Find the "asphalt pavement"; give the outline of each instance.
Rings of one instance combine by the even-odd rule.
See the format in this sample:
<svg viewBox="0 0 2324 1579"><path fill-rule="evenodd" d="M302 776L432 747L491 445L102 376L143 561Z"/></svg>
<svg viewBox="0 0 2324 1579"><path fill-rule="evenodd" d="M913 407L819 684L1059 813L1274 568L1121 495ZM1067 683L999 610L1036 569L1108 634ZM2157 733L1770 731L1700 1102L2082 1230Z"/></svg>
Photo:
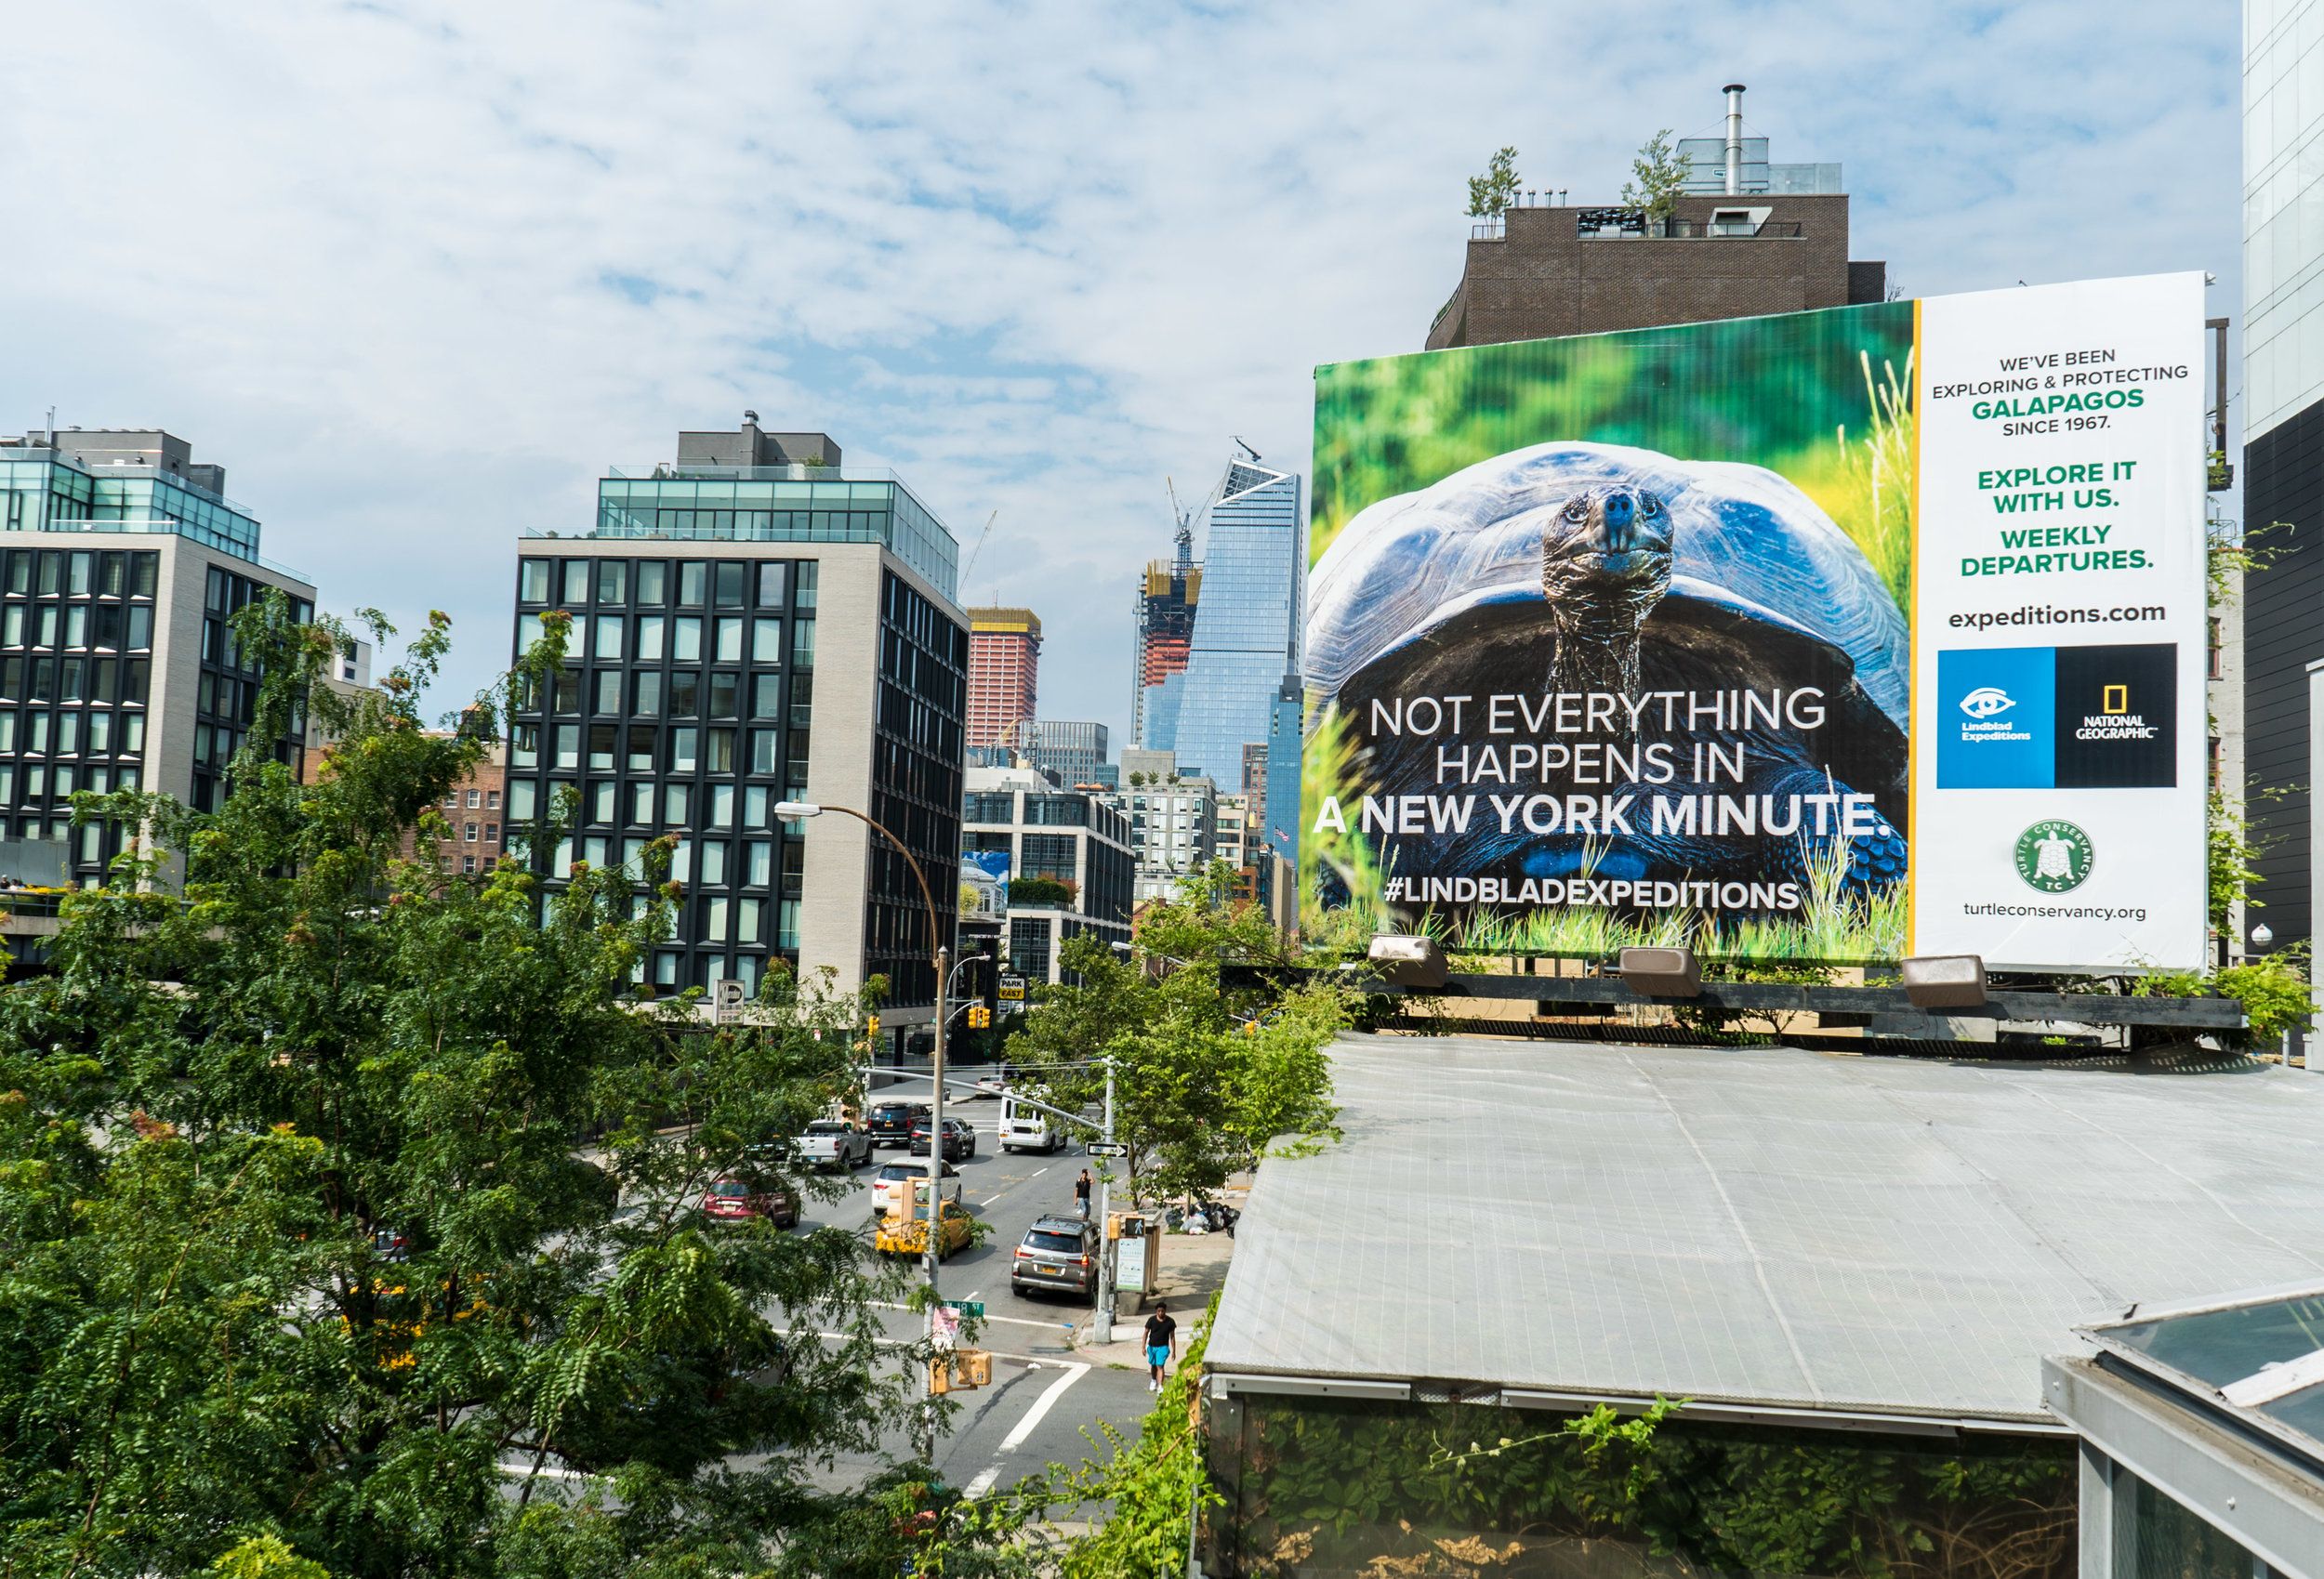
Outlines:
<svg viewBox="0 0 2324 1579"><path fill-rule="evenodd" d="M952 1394L957 1408L936 1463L946 1482L978 1492L1009 1483L1050 1461L1072 1464L1102 1451L1089 1441L1102 1419L1132 1435L1152 1402L1142 1370L1075 1351L1070 1335L1089 1317L1090 1300L1067 1294L1017 1294L1010 1285L1013 1251L1036 1217L1074 1213L1073 1184L1087 1161L1077 1141L1050 1155L1000 1152L997 1135L1001 1101L947 1093L946 1116L969 1123L977 1133L976 1155L957 1162L964 1205L988 1229L982 1242L944 1260L939 1289L944 1300L983 1301L987 1314L975 1344L993 1353L992 1385ZM914 1160L906 1150L876 1150L871 1166L855 1171L859 1186L836 1202L809 1200L802 1214L807 1223L861 1227L872 1214L870 1183L883 1162ZM923 1318L897 1307L882 1310L890 1334L901 1341L918 1337ZM926 1100L929 1087L925 1078L879 1088L874 1099ZM911 1444L901 1438L886 1445L897 1457L909 1456ZM841 1462L840 1478L852 1478L870 1465Z"/></svg>

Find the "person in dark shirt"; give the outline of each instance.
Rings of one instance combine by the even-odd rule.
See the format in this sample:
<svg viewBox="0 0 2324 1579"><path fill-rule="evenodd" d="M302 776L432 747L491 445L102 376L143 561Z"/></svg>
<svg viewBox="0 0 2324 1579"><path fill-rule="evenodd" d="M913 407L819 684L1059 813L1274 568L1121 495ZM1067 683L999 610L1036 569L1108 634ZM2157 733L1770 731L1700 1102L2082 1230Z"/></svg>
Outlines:
<svg viewBox="0 0 2324 1579"><path fill-rule="evenodd" d="M1164 1381L1165 1367L1174 1360L1176 1322L1169 1313L1167 1303L1158 1303L1144 1325L1144 1342L1146 1358L1150 1368L1149 1391L1158 1393Z"/></svg>
<svg viewBox="0 0 2324 1579"><path fill-rule="evenodd" d="M1086 1167L1081 1171L1075 1187L1076 1204L1079 1215L1086 1221L1089 1216L1092 1178Z"/></svg>

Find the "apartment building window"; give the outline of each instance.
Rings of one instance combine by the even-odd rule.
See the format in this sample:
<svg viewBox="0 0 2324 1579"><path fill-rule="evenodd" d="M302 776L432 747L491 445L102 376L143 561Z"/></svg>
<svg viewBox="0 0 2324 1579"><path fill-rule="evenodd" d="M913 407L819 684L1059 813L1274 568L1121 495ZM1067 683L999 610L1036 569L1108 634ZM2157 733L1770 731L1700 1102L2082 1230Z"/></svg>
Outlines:
<svg viewBox="0 0 2324 1579"><path fill-rule="evenodd" d="M499 825L495 822L486 822L483 828L483 840L487 843L496 843L499 836Z"/></svg>
<svg viewBox="0 0 2324 1579"><path fill-rule="evenodd" d="M477 809L481 803L481 795L479 790L469 788L465 795L465 804L468 809Z"/></svg>
<svg viewBox="0 0 2324 1579"><path fill-rule="evenodd" d="M497 809L501 808L501 792L497 790L487 791L485 802L487 809Z"/></svg>
<svg viewBox="0 0 2324 1579"><path fill-rule="evenodd" d="M470 856L462 857L462 865L461 870L464 875L473 875L477 870L477 858Z"/></svg>
<svg viewBox="0 0 2324 1579"><path fill-rule="evenodd" d="M2224 678L2224 661L2221 620L2217 617L2210 617L2207 622L2207 678L2216 680Z"/></svg>
<svg viewBox="0 0 2324 1579"><path fill-rule="evenodd" d="M463 836L463 842L473 843L477 842L479 835L479 825L473 822L464 822Z"/></svg>

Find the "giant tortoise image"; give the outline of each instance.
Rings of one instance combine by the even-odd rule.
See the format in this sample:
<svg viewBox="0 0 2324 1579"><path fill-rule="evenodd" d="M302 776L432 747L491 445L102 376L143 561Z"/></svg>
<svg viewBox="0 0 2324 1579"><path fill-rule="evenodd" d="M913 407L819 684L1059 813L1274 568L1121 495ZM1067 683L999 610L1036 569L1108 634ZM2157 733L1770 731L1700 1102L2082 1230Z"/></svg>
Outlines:
<svg viewBox="0 0 2324 1579"><path fill-rule="evenodd" d="M1847 887L1859 892L1892 886L1905 875L1908 648L1903 614L1860 550L1812 500L1778 474L1750 464L1681 461L1646 449L1568 441L1541 444L1472 466L1423 490L1373 503L1344 527L1311 572L1306 665L1311 697L1339 713L1359 752L1362 794L1446 795L1461 786L1440 782L1438 749L1449 742L1374 727L1411 698L1572 695L1684 696L1601 714L1590 738L1626 763L1649 744L1680 769L1667 783L1628 777L1600 787L1615 795L1771 797L1872 794L1878 821L1851 837L1809 823L1778 836L1648 827L1541 834L1477 815L1466 829L1396 837L1398 870L1434 875L1776 881L1805 878L1811 855L1844 853ZM1742 772L1697 771L1697 745L1710 741L1742 760ZM1529 784L1486 781L1478 793L1571 792L1552 774ZM1744 709L1736 698L1805 694L1815 707ZM1472 715L1459 743L1501 745Z"/></svg>

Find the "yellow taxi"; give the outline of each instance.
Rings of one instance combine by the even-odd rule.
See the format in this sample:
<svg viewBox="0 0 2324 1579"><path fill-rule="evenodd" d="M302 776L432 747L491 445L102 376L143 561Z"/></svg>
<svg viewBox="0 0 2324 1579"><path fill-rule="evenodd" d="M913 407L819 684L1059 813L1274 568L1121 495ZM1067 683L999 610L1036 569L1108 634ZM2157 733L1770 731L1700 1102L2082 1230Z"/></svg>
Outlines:
<svg viewBox="0 0 2324 1579"><path fill-rule="evenodd" d="M876 1238L876 1249L882 1254L919 1256L925 1254L928 1208L924 1193L917 1191L908 1217L901 1206L881 1217ZM948 1199L942 1203L938 1246L939 1260L968 1246L972 1239L972 1217L958 1202Z"/></svg>

